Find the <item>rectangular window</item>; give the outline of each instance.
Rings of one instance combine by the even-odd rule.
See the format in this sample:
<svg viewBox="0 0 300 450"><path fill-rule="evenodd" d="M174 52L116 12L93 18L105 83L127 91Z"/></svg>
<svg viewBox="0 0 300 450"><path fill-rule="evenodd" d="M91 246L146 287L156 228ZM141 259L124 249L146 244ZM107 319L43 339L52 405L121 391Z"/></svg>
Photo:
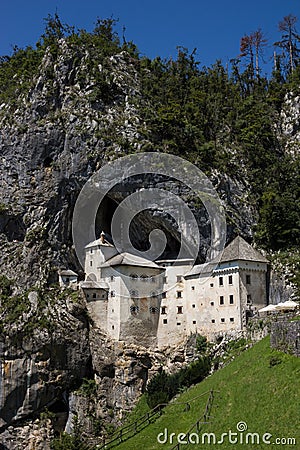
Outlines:
<svg viewBox="0 0 300 450"><path fill-rule="evenodd" d="M167 277L165 277L167 276L163 277L163 283L167 283Z"/></svg>
<svg viewBox="0 0 300 450"><path fill-rule="evenodd" d="M214 323L215 323L215 319L212 319L211 322Z"/></svg>
<svg viewBox="0 0 300 450"><path fill-rule="evenodd" d="M182 298L182 291L177 291L177 298Z"/></svg>
<svg viewBox="0 0 300 450"><path fill-rule="evenodd" d="M248 295L247 296L247 304L252 304L252 298L250 294Z"/></svg>
<svg viewBox="0 0 300 450"><path fill-rule="evenodd" d="M219 286L223 286L223 277L219 277Z"/></svg>
<svg viewBox="0 0 300 450"><path fill-rule="evenodd" d="M246 284L249 284L250 286L251 282L251 275L247 274L249 275L246 275Z"/></svg>
<svg viewBox="0 0 300 450"><path fill-rule="evenodd" d="M177 282L181 282L182 280L182 275L179 275L175 278L177 278Z"/></svg>
<svg viewBox="0 0 300 450"><path fill-rule="evenodd" d="M90 266L94 265L93 264L92 260L91 262L90 260Z"/></svg>
<svg viewBox="0 0 300 450"><path fill-rule="evenodd" d="M195 290L195 286L192 286L191 289L193 292Z"/></svg>
<svg viewBox="0 0 300 450"><path fill-rule="evenodd" d="M179 322L177 322L177 326L180 326L182 324Z"/></svg>
<svg viewBox="0 0 300 450"><path fill-rule="evenodd" d="M220 296L220 305L224 305L224 296Z"/></svg>
<svg viewBox="0 0 300 450"><path fill-rule="evenodd" d="M230 304L234 304L234 297L235 296L231 295L229 297L229 302Z"/></svg>
<svg viewBox="0 0 300 450"><path fill-rule="evenodd" d="M224 323L225 322L225 318L221 318L221 322Z"/></svg>
<svg viewBox="0 0 300 450"><path fill-rule="evenodd" d="M177 306L177 314L183 314L183 307L181 306Z"/></svg>
<svg viewBox="0 0 300 450"><path fill-rule="evenodd" d="M162 306L161 309L161 314L164 315L166 314L166 306Z"/></svg>
<svg viewBox="0 0 300 450"><path fill-rule="evenodd" d="M167 324L167 319L163 319L163 324Z"/></svg>
<svg viewBox="0 0 300 450"><path fill-rule="evenodd" d="M112 290L110 293L111 297L115 297L115 291Z"/></svg>
<svg viewBox="0 0 300 450"><path fill-rule="evenodd" d="M228 281L229 285L232 285L233 283L233 279L232 275L229 275L228 277Z"/></svg>
<svg viewBox="0 0 300 450"><path fill-rule="evenodd" d="M166 298L166 292L162 292L162 297L163 299Z"/></svg>
<svg viewBox="0 0 300 450"><path fill-rule="evenodd" d="M93 249L90 249L90 253L93 254Z"/></svg>
<svg viewBox="0 0 300 450"><path fill-rule="evenodd" d="M114 275L110 276L110 281L113 282L115 281L115 277L113 276Z"/></svg>
<svg viewBox="0 0 300 450"><path fill-rule="evenodd" d="M93 293L93 298L96 298L96 293Z"/></svg>
<svg viewBox="0 0 300 450"><path fill-rule="evenodd" d="M230 318L230 322L234 322L234 318Z"/></svg>

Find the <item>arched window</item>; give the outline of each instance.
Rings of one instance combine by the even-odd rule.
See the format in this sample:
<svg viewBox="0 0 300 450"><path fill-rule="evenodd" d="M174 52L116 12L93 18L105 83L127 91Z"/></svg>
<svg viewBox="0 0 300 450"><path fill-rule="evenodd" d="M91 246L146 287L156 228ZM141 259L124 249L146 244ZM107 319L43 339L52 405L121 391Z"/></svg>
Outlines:
<svg viewBox="0 0 300 450"><path fill-rule="evenodd" d="M130 278L133 280L137 280L138 279L138 275L136 273L132 273L131 275L130 273Z"/></svg>
<svg viewBox="0 0 300 450"><path fill-rule="evenodd" d="M130 311L132 315L134 315L138 314L139 310L139 307L135 305L131 305L133 306L130 306Z"/></svg>
<svg viewBox="0 0 300 450"><path fill-rule="evenodd" d="M137 290L131 290L130 292L130 296L133 298L138 298L139 296L139 294Z"/></svg>
<svg viewBox="0 0 300 450"><path fill-rule="evenodd" d="M153 298L157 297L157 292L156 291L152 291L151 293L151 297Z"/></svg>
<svg viewBox="0 0 300 450"><path fill-rule="evenodd" d="M141 278L142 281L148 281L148 276L146 274L142 274L140 278Z"/></svg>

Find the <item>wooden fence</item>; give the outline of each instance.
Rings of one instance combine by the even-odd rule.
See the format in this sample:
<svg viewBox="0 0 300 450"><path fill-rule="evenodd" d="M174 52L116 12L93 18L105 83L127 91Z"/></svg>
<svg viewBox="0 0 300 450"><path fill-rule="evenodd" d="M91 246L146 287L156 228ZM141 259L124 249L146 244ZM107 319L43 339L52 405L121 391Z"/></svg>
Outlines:
<svg viewBox="0 0 300 450"><path fill-rule="evenodd" d="M202 428L203 425L209 423L211 409L212 409L213 402L214 400L215 392L219 392L217 391L212 390L208 392L210 393L210 394L206 404L205 410L203 414L199 420L195 423L192 426L185 435L184 440L188 443L183 446L185 446L191 443L190 441L190 437L191 433L195 433L195 432L199 433ZM171 450L180 450L183 444L177 443L175 446L170 449Z"/></svg>
<svg viewBox="0 0 300 450"><path fill-rule="evenodd" d="M93 445L90 450L94 449L101 450L108 450L118 445L123 442L132 437L141 431L151 423L161 416L163 410L167 405L171 406L173 403L164 403L158 405L150 411L135 421L125 426L118 430L106 441ZM209 399L210 400L212 391L208 391L193 398L186 402L175 402L174 406L181 404L185 404L187 412L190 408L190 403L203 396L210 394L206 407L204 415L207 415L210 407Z"/></svg>

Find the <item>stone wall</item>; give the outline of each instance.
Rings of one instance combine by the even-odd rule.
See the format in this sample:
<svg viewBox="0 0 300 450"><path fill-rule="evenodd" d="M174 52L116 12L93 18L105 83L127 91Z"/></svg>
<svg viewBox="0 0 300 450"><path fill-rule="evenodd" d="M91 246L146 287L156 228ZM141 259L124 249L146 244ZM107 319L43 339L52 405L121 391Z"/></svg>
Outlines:
<svg viewBox="0 0 300 450"><path fill-rule="evenodd" d="M292 322L279 322L271 324L271 347L284 352L300 357L300 321L294 321Z"/></svg>

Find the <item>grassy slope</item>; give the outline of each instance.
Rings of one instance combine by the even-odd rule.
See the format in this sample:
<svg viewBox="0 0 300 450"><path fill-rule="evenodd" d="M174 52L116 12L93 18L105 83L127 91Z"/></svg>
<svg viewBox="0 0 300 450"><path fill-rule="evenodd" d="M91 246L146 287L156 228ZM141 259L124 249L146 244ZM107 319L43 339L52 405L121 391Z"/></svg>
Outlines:
<svg viewBox="0 0 300 450"><path fill-rule="evenodd" d="M219 390L212 409L212 422L204 426L200 433L207 432L214 432L219 440L221 434L230 431L236 432L236 424L241 421L245 421L248 426L248 432L255 432L262 435L267 432L273 434L272 442L277 438L286 437L294 437L298 440L296 445L238 444L234 445L229 443L227 439L223 444L184 445L180 448L223 449L256 449L274 448L295 449L300 448L299 414L300 396L300 359L270 349L268 337L244 353L226 367L184 393L165 409L164 415L137 435L117 447L118 450L144 450L171 449L170 441L166 445L157 443L157 435L168 428L169 434L173 432L178 433L188 431L191 425L199 419L204 411L207 395L192 402L191 399L211 389ZM270 368L270 359L278 354L282 362ZM191 408L188 412L184 412L185 406L179 402L191 401Z"/></svg>

